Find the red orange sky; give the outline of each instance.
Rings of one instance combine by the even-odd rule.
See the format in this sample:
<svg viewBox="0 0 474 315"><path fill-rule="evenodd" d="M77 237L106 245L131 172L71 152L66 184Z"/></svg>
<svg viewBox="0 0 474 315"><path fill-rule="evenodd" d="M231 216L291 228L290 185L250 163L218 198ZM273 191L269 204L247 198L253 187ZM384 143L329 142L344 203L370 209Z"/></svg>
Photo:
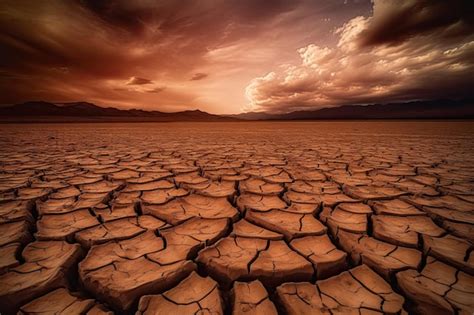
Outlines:
<svg viewBox="0 0 474 315"><path fill-rule="evenodd" d="M421 99L473 97L474 61L474 14L472 1L403 0L209 0L191 1L171 0L65 1L60 0L38 1L3 0L0 5L0 104L10 104L33 100L42 100L56 102L87 101L106 106L173 111L197 109L219 114L259 111L282 112L347 104L385 102Z"/></svg>

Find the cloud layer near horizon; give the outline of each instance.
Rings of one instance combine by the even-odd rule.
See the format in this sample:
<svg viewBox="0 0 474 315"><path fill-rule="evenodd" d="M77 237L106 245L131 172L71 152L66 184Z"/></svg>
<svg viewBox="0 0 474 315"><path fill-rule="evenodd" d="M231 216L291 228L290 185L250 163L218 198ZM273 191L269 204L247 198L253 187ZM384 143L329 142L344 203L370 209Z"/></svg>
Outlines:
<svg viewBox="0 0 474 315"><path fill-rule="evenodd" d="M227 0L178 1L171 0L105 1L82 0L70 1L51 0L46 2L5 0L0 7L0 103L16 103L29 100L66 101L88 101L103 105L127 108L139 108L172 111L198 108L215 113L236 113L242 110L265 110L278 112L340 104L422 98L471 96L471 89L467 85L472 81L473 65L472 11L466 1L454 1L408 0L401 5L397 0L376 0L373 9L370 0Z"/></svg>
<svg viewBox="0 0 474 315"><path fill-rule="evenodd" d="M403 2L384 0L375 0L373 16L367 17L360 16L353 18L335 31L339 38L337 45L330 47L311 44L297 50L300 57L300 63L287 65L258 78L253 79L245 90L250 103L246 110L258 111L285 112L305 109L349 104L400 101L417 99L460 98L473 96L472 85L474 77L474 40L473 15L469 13L466 2L460 1L449 2L408 0Z"/></svg>

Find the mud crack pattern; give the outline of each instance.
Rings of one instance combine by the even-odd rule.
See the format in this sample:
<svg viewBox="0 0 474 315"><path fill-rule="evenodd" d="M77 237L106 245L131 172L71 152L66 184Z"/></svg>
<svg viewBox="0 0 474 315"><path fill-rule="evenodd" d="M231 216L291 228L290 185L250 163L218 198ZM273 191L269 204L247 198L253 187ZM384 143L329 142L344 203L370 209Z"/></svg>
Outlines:
<svg viewBox="0 0 474 315"><path fill-rule="evenodd" d="M471 123L353 123L293 123L153 124L3 125L0 139L0 313L5 314L366 314L472 314L474 310L474 129Z"/></svg>

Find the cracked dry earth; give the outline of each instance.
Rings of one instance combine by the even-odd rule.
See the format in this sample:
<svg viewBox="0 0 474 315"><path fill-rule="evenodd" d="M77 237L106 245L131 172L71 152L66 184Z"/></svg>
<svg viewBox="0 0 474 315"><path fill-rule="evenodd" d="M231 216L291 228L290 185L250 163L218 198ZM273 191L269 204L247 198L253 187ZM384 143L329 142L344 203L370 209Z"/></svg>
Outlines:
<svg viewBox="0 0 474 315"><path fill-rule="evenodd" d="M472 314L474 310L474 128L471 122L371 122L263 123L219 123L0 125L0 310L1 314L394 314Z"/></svg>

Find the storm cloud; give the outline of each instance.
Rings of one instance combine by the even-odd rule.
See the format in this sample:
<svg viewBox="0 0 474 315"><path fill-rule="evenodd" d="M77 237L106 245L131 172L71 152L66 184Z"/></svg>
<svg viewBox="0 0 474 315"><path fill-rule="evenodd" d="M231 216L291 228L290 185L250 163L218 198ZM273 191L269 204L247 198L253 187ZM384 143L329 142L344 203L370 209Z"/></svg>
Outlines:
<svg viewBox="0 0 474 315"><path fill-rule="evenodd" d="M463 30L457 38L443 39L460 23L467 23L462 26L467 28L468 23L463 12L469 8L458 8L451 13L445 5L437 1L404 1L402 5L396 0L375 0L373 16L366 17L361 16L353 18L334 32L340 38L334 47L320 46L311 44L296 50L300 58L300 63L287 65L277 71L272 71L263 76L253 79L245 90L250 103L246 110L282 112L312 108L328 107L344 104L357 104L425 99L448 98L466 98L474 95L470 86L474 72L474 33ZM448 12L444 20L440 16L443 9ZM404 18L409 10L412 18ZM396 24L393 20L400 21L396 28L391 24Z"/></svg>
<svg viewBox="0 0 474 315"><path fill-rule="evenodd" d="M0 7L0 103L17 103L32 100L43 100L56 102L87 101L108 106L174 111L197 107L213 113L235 113L245 110L288 111L293 109L385 100L460 96L471 95L466 79L472 71L472 6L466 1L447 1L409 0L405 1L385 0L372 2L368 0L222 0L178 1L174 0L106 1L79 0L73 1L22 1L4 0Z"/></svg>

